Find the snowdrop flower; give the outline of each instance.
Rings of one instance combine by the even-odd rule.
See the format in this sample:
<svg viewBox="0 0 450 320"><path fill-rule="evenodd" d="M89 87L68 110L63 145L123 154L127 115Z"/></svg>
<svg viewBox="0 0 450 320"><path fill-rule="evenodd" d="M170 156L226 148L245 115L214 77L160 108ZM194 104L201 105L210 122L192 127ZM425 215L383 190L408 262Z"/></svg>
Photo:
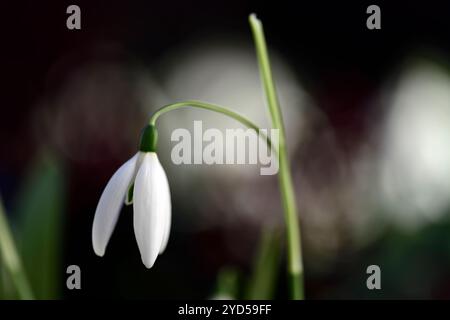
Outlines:
<svg viewBox="0 0 450 320"><path fill-rule="evenodd" d="M157 131L153 125L147 125L142 133L139 152L121 166L110 179L100 198L95 214L92 232L92 242L95 253L99 256L103 256L107 245L117 221L123 203L133 204L134 218L134 229L135 235L143 263L148 268L152 267L158 255L166 249L170 231L171 219L171 205L169 185L165 172L159 161L156 153Z"/></svg>

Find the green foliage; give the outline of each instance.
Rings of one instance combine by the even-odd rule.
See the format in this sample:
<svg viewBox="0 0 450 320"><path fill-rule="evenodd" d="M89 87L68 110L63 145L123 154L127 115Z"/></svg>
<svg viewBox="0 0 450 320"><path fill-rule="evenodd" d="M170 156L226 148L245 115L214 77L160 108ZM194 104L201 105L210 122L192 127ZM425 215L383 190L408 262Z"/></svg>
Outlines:
<svg viewBox="0 0 450 320"><path fill-rule="evenodd" d="M43 153L35 160L26 176L17 198L17 203L15 212L18 219L16 229L19 251L22 257L25 270L37 299L55 299L60 297L61 290L60 285L61 253L63 218L63 212L65 204L65 175L61 162L51 154Z"/></svg>
<svg viewBox="0 0 450 320"><path fill-rule="evenodd" d="M246 284L243 297L240 295L242 280L237 269L232 267L225 267L220 270L218 274L216 288L213 298L218 299L241 299L268 300L274 298L280 262L281 246L281 236L279 231L272 228L263 230L260 241L258 250L251 275Z"/></svg>
<svg viewBox="0 0 450 320"><path fill-rule="evenodd" d="M224 267L219 271L217 280L216 291L213 297L215 299L237 299L239 290L239 273L235 268L231 267Z"/></svg>
<svg viewBox="0 0 450 320"><path fill-rule="evenodd" d="M1 267L0 274L2 282L1 287L5 290L4 298L13 299L11 298L33 299L33 294L27 278L22 266L22 263L19 255L17 251L16 245L8 222L6 214L1 197L0 199L0 257Z"/></svg>

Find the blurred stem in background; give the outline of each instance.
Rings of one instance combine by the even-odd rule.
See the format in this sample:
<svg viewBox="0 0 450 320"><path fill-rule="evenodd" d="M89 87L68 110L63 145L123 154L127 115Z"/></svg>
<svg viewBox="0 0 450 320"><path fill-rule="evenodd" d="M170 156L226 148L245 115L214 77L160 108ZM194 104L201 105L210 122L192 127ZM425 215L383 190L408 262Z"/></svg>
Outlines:
<svg viewBox="0 0 450 320"><path fill-rule="evenodd" d="M255 300L268 300L274 298L276 282L279 268L281 243L280 240L280 231L273 228L263 228L258 251L256 257L252 274L245 293L244 299Z"/></svg>
<svg viewBox="0 0 450 320"><path fill-rule="evenodd" d="M33 299L33 294L24 270L15 244L9 227L1 196L0 199L0 241L1 261L13 284L20 299Z"/></svg>
<svg viewBox="0 0 450 320"><path fill-rule="evenodd" d="M301 248L300 228L290 167L286 146L286 139L284 125L272 74L262 23L257 18L253 13L249 18L250 25L253 33L260 72L272 122L272 126L280 131L278 154L279 154L279 174L278 174L287 230L288 260L288 272L290 279L291 298L296 299L304 299L303 266Z"/></svg>
<svg viewBox="0 0 450 320"><path fill-rule="evenodd" d="M276 229L272 227L267 227L262 230L259 242L259 247L255 259L252 273L249 280L246 284L245 290L242 294L240 283L242 278L237 269L229 266L223 268L218 272L216 287L212 299L217 299L221 300L228 299L240 299L242 298L250 300L269 300L274 298L279 268L281 244L281 233Z"/></svg>
<svg viewBox="0 0 450 320"><path fill-rule="evenodd" d="M219 272L217 278L217 282L216 286L215 293L212 298L218 300L233 300L239 298L239 273L236 268L230 267L223 267Z"/></svg>

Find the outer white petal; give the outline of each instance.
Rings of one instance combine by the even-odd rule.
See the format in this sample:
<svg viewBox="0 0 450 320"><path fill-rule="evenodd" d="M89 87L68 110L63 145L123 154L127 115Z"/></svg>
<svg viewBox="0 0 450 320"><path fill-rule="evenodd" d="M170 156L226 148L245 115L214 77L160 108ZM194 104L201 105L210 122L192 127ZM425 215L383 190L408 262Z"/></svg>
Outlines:
<svg viewBox="0 0 450 320"><path fill-rule="evenodd" d="M148 268L152 267L160 251L164 236L167 223L167 213L170 208L170 195L166 175L157 157L156 153L150 152L145 154L143 160L136 177L135 182L133 207L134 205L134 225L135 235L144 265Z"/></svg>
<svg viewBox="0 0 450 320"><path fill-rule="evenodd" d="M92 231L92 242L95 253L99 256L103 256L107 245L116 224L121 208L123 204L125 195L134 173L138 154L136 154L119 168L111 178L105 188L100 198L95 214Z"/></svg>
<svg viewBox="0 0 450 320"><path fill-rule="evenodd" d="M167 177L164 170L159 162L158 161L160 168L161 166L161 171L163 175L163 179L165 183L161 182L161 188L165 188L164 195L165 197L163 201L164 201L165 205L164 210L165 211L164 216L163 236L162 241L159 252L159 254L162 254L167 246L171 228L171 197L169 185Z"/></svg>

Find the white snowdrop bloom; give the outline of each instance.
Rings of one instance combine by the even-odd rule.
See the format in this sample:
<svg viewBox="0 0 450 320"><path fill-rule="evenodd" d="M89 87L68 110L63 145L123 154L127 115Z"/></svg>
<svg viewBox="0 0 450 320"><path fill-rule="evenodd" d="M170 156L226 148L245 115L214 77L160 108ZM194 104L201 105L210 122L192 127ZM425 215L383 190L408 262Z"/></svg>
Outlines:
<svg viewBox="0 0 450 320"><path fill-rule="evenodd" d="M141 140L140 151L120 167L109 181L100 198L95 214L92 232L92 242L95 253L99 256L103 256L107 245L115 226L121 209L124 202L131 203L128 195L132 195L132 199L134 215L134 232L144 265L148 268L152 267L158 255L166 249L170 231L171 219L171 200L168 179L155 151L157 133L155 127L149 125L144 129Z"/></svg>
<svg viewBox="0 0 450 320"><path fill-rule="evenodd" d="M390 99L390 108L383 132L382 156L379 163L379 180L381 201L392 214L389 216L402 226L415 227L443 218L450 206L450 78L446 70L436 64L425 61L419 62L405 71Z"/></svg>

